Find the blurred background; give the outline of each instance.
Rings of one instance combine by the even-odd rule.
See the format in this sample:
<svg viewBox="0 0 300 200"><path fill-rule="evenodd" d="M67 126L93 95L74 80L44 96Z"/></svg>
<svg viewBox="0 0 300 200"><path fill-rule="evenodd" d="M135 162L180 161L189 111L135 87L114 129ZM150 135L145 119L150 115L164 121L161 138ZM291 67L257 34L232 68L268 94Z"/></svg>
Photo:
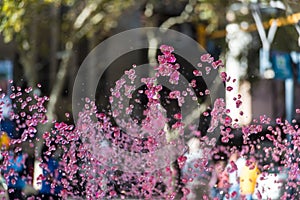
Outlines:
<svg viewBox="0 0 300 200"><path fill-rule="evenodd" d="M36 92L54 97L49 112L58 119L65 120L65 112L71 112L72 87L79 66L90 51L103 40L117 33L129 29L148 26L170 28L188 35L196 40L216 59L221 59L225 64L227 73L237 75L236 90L241 93L244 99L244 111L247 117L240 121L244 124L249 123L252 119L264 114L272 118L283 117L289 120L296 117L294 109L300 106L299 95L300 70L299 65L300 3L296 0L241 0L237 1L199 0L144 0L140 1L126 0L97 0L93 1L59 0L46 0L42 1L26 0L15 1L3 0L0 4L1 11L0 20L0 64L1 81L10 79L14 79L14 84L20 86L31 86ZM140 59L146 59L148 57L139 55ZM42 87L37 87L38 82Z"/></svg>
<svg viewBox="0 0 300 200"><path fill-rule="evenodd" d="M174 29L191 37L197 41L216 59L221 59L224 63L227 74L237 79L231 93L226 92L227 105L232 111L230 115L233 119L238 118L240 125L249 125L253 119L259 119L261 115L265 115L271 119L271 124L275 125L276 118L281 118L295 124L299 123L300 117L296 112L296 108L300 108L300 0L294 0L16 0L1 0L0 5L0 85L7 95L11 93L9 80L13 80L13 84L25 88L31 86L35 94L51 96L47 106L47 119L72 123L72 115L65 115L72 112L72 94L74 81L80 65L91 50L102 41L113 35L129 29L143 27L158 27ZM118 63L121 75L132 64L150 62L147 56L147 52L137 52ZM242 95L243 103L240 109L245 113L242 117L231 99L238 94ZM103 79L108 81L115 79L115 72L108 72ZM16 133L11 138L18 138L20 133Z"/></svg>

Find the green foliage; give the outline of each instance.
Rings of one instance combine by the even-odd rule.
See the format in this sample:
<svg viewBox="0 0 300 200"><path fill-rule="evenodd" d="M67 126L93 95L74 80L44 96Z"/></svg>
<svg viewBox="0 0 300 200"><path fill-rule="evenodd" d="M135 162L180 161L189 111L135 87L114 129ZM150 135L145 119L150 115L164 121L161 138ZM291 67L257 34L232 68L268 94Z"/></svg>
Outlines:
<svg viewBox="0 0 300 200"><path fill-rule="evenodd" d="M30 2L28 1L20 1L2 0L0 4L0 8L1 12L0 17L0 31L3 34L5 42L9 42L12 40L15 33L18 33L23 29L24 25L23 17L24 17L26 4Z"/></svg>
<svg viewBox="0 0 300 200"><path fill-rule="evenodd" d="M51 6L55 6L59 10L64 9L62 18L60 20L60 27L63 34L72 34L77 31L76 37L81 38L95 31L93 29L100 29L96 25L102 24L103 31L108 31L116 25L116 18L127 8L133 4L134 0L4 0L0 2L0 8L1 12L0 17L0 32L4 38L5 42L9 42L13 40L23 43L24 38L26 40L29 35L29 27L34 18L38 21L37 25L42 24L43 19L47 23L51 22L51 16L49 16L49 11ZM88 15L80 27L75 27L74 24L84 11L88 11Z"/></svg>

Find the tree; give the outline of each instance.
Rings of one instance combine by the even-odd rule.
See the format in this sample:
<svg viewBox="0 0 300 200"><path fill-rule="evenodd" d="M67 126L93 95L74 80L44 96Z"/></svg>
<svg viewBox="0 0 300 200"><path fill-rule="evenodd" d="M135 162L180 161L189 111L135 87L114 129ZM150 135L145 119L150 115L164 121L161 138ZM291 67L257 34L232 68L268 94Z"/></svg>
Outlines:
<svg viewBox="0 0 300 200"><path fill-rule="evenodd" d="M48 95L51 97L47 106L47 115L49 123L38 133L37 137L40 138L44 131L48 131L51 127L52 122L55 118L56 106L64 87L65 80L71 67L76 69L76 66L72 66L71 62L74 57L74 50L80 41L85 38L90 42L97 33L97 40L99 41L108 36L111 29L115 27L119 16L122 12L133 4L133 0L94 0L47 0L43 1L35 0L23 0L15 1L5 0L0 2L0 8L1 12L0 19L0 32L7 43L12 41L16 44L21 64L23 68L26 81L30 87L37 88L37 83L43 80L39 79L39 59L44 57L48 60L50 69L50 91ZM47 42L46 47L42 45ZM39 147L43 142L39 142Z"/></svg>

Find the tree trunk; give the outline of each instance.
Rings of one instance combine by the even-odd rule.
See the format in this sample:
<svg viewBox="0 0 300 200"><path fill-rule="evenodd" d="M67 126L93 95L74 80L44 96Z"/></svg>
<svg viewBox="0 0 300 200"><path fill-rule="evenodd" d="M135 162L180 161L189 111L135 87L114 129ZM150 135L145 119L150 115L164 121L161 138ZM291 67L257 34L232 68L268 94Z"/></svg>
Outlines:
<svg viewBox="0 0 300 200"><path fill-rule="evenodd" d="M58 7L54 4L52 4L50 10L51 8L51 23L50 36L51 40L50 45L50 74L49 72L50 78L50 88L52 88L54 86L56 74L57 72L57 63L58 65L57 59L57 55L59 36L59 30L58 26L59 22L58 23L59 18L58 17L59 11Z"/></svg>
<svg viewBox="0 0 300 200"><path fill-rule="evenodd" d="M21 49L20 52L20 61L23 67L26 80L28 84L28 86L35 88L37 83L38 83L37 74L37 68L38 46L37 48L38 40L37 19L37 15L35 10L33 8L32 13L32 23L30 24L30 28L29 33L30 31L29 37L29 41L23 41L23 43L29 43L30 47L30 49Z"/></svg>
<svg viewBox="0 0 300 200"><path fill-rule="evenodd" d="M51 91L50 95L50 99L47 106L47 115L48 123L47 123L43 126L42 126L38 132L37 137L39 139L36 144L35 155L38 159L41 155L41 151L43 144L44 141L42 136L44 132L50 131L53 124L54 123L52 123L55 118L56 106L60 96L62 92L65 81L65 79L68 73L69 67L72 66L68 63L70 62L73 51L72 52L73 44L73 43L74 42L70 41L66 43L66 55L64 55L63 59L59 67L59 70L56 76L55 83Z"/></svg>

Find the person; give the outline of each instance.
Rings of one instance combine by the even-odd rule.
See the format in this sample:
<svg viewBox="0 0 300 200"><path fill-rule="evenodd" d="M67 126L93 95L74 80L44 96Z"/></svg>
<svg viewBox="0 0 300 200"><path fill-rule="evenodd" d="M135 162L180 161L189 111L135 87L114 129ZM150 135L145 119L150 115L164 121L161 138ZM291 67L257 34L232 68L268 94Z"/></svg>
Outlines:
<svg viewBox="0 0 300 200"><path fill-rule="evenodd" d="M0 96L1 94L0 101L0 130L7 133L10 138L14 138L16 133L14 129L15 129L15 125L13 121L11 119L11 115L13 111L12 101L9 95L8 85L8 81L5 79L3 79L4 74L0 74Z"/></svg>
<svg viewBox="0 0 300 200"><path fill-rule="evenodd" d="M243 197L247 200L252 200L252 196L255 190L256 184L256 180L259 174L260 174L260 170L258 169L258 165L256 160L254 157L250 157L246 162L241 171L240 178L240 189L241 197Z"/></svg>
<svg viewBox="0 0 300 200"><path fill-rule="evenodd" d="M3 131L0 131L0 151L4 151L8 149L9 148L10 140L10 139L7 133ZM0 156L2 156L1 153Z"/></svg>
<svg viewBox="0 0 300 200"><path fill-rule="evenodd" d="M222 156L218 155L219 159L215 159L214 162L214 167L212 173L211 179L209 183L209 185L211 189L211 195L210 193L211 198L216 199L220 199L220 200L224 198L226 193L227 193L229 186L229 179L227 171L225 169L227 162L226 163L227 159L225 156L225 155L222 154L220 155Z"/></svg>
<svg viewBox="0 0 300 200"><path fill-rule="evenodd" d="M7 179L8 195L10 200L21 200L25 199L23 192L22 192L26 185L26 183L22 174L25 164L25 157L22 152L15 153L15 148L14 147L14 151L10 150L9 153L8 160L8 164L5 171L4 172L4 177L7 177Z"/></svg>
<svg viewBox="0 0 300 200"><path fill-rule="evenodd" d="M14 122L9 118L11 118L11 114L13 111L12 106L12 102L8 95L6 95L2 98L0 98L0 130L7 133L10 138L15 138L15 134L14 127L15 127Z"/></svg>
<svg viewBox="0 0 300 200"><path fill-rule="evenodd" d="M59 195L62 189L61 183L60 183L62 176L60 169L59 158L61 154L62 153L60 148L56 148L56 150L49 156L47 156L49 148L45 145L42 151L44 155L43 156L43 161L46 165L42 168L43 173L42 186L39 192L38 197L43 200L52 200L50 199L56 200L61 199Z"/></svg>
<svg viewBox="0 0 300 200"><path fill-rule="evenodd" d="M228 195L225 195L225 196L223 200L239 200L240 198L240 184L239 186L240 178L241 171L243 167L246 163L245 157L244 159L240 154L242 153L237 149L233 148L233 151L230 157L227 165L226 168L227 171L229 176L229 182L230 186L229 188Z"/></svg>
<svg viewBox="0 0 300 200"><path fill-rule="evenodd" d="M199 139L195 137L193 137L187 142L188 150L184 155L187 159L182 169L181 168L182 178L186 180L185 187L186 188L190 191L185 198L190 199L202 199L204 195L208 196L209 194L207 184L209 180L209 176L206 169L206 159L201 148L201 144Z"/></svg>
<svg viewBox="0 0 300 200"><path fill-rule="evenodd" d="M9 148L10 139L6 132L4 132L4 131L0 133L0 148L1 146L0 153L0 162L3 166L4 158L2 154L3 151L7 151ZM7 183L3 175L3 173L1 170L0 177L0 191L3 193L0 195L0 199L9 199L7 191L8 190Z"/></svg>

